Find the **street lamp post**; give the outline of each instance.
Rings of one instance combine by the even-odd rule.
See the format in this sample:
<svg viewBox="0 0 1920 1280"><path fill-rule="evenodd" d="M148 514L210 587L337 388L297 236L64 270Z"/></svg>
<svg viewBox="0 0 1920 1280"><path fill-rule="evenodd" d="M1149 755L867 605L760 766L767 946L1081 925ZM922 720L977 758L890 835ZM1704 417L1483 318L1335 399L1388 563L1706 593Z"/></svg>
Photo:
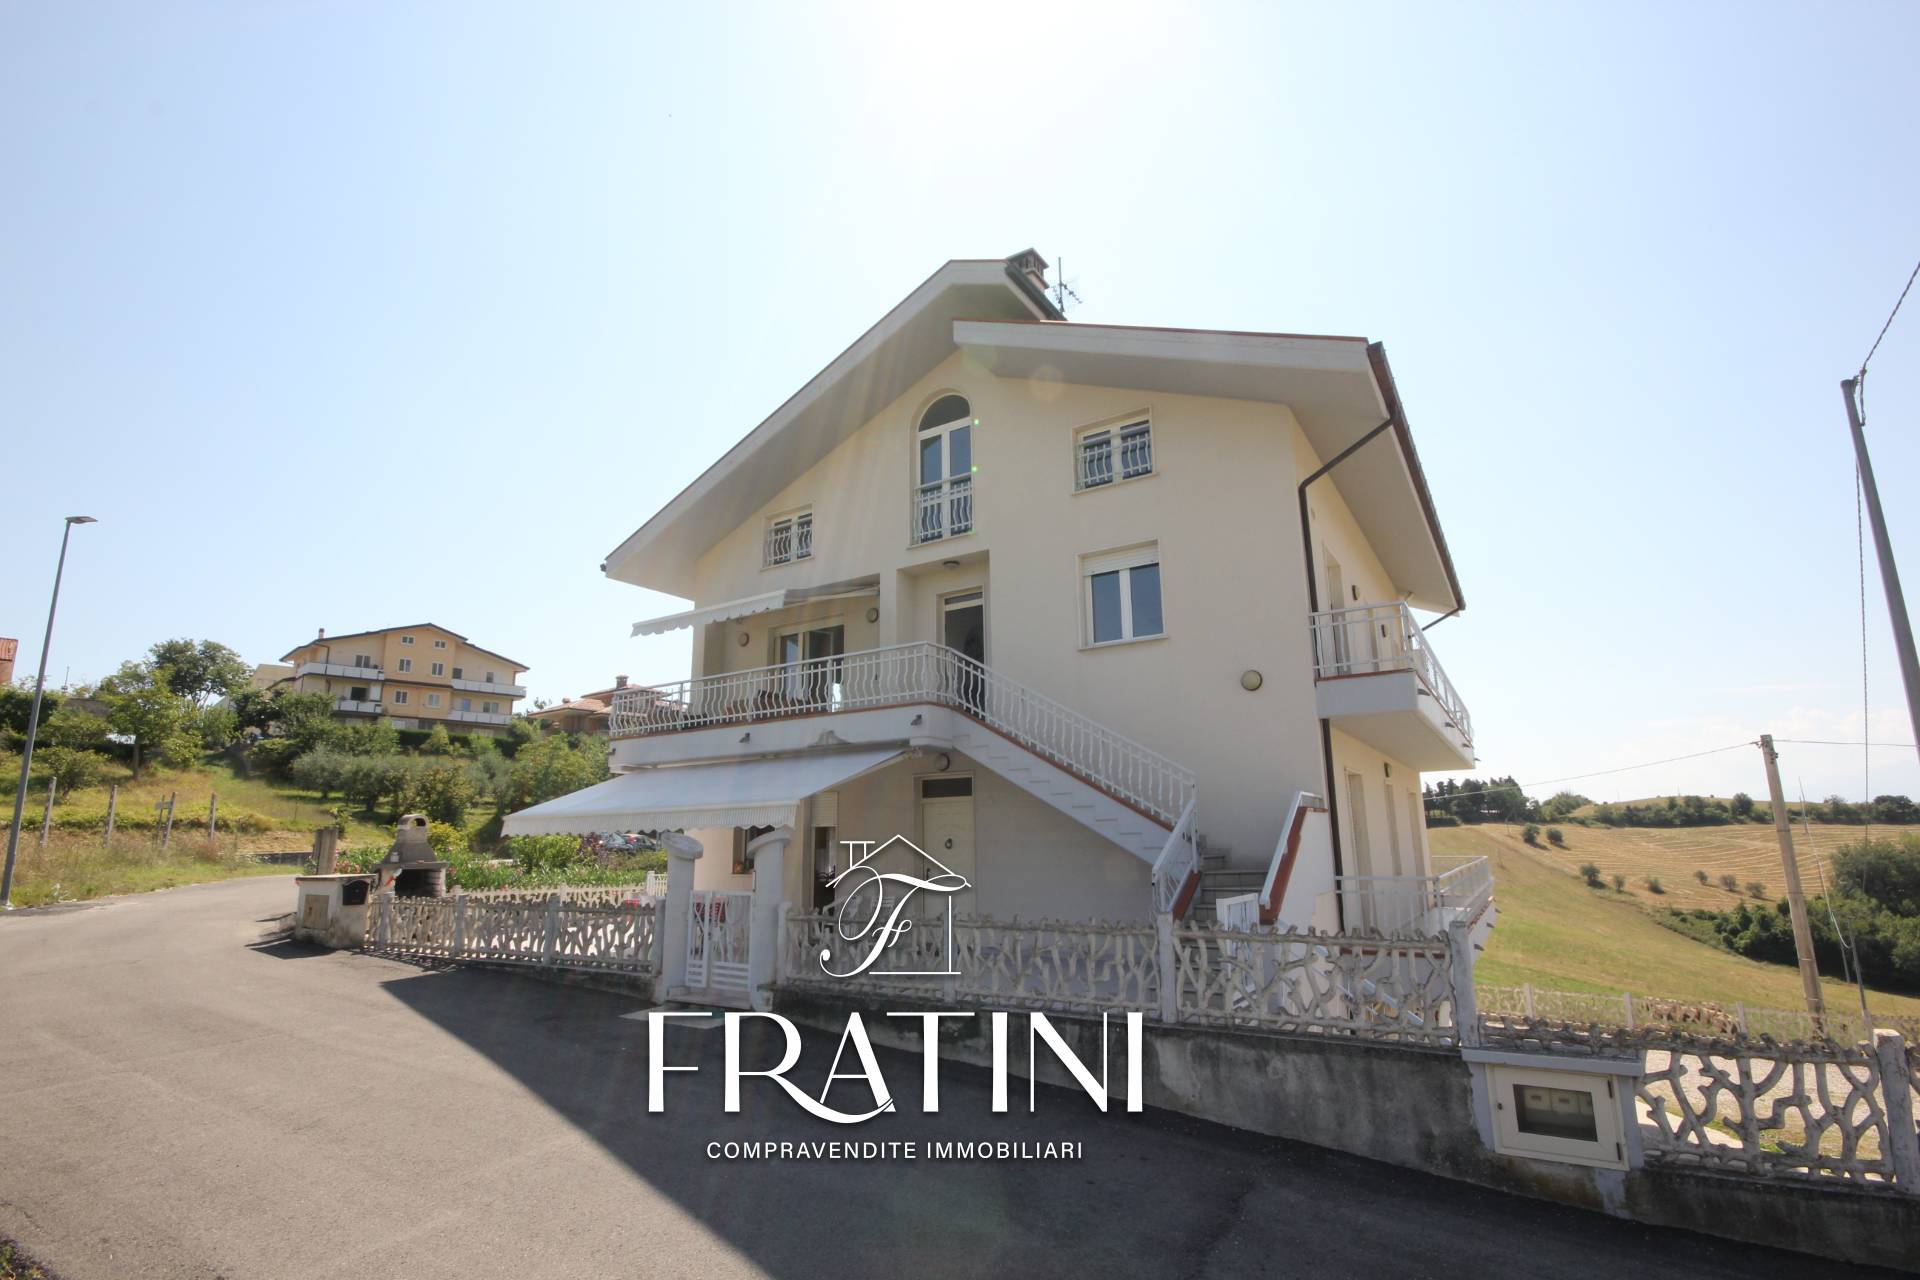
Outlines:
<svg viewBox="0 0 1920 1280"><path fill-rule="evenodd" d="M0 910L12 910L11 891L31 764L44 693L45 676L65 558L73 525L97 522L93 516L68 516L66 520L36 679L14 808L9 832L4 868L0 873Z"/></svg>

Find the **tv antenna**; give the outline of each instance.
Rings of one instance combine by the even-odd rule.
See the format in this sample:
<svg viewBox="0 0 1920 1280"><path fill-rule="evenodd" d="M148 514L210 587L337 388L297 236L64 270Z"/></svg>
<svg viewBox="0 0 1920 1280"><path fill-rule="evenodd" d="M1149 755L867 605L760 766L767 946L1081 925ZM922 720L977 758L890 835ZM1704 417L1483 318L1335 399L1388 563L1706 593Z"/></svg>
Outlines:
<svg viewBox="0 0 1920 1280"><path fill-rule="evenodd" d="M1063 256L1059 261L1059 272L1053 288L1053 300L1057 310L1064 315L1067 310L1067 303L1069 299L1076 304L1080 304L1084 301L1066 278Z"/></svg>

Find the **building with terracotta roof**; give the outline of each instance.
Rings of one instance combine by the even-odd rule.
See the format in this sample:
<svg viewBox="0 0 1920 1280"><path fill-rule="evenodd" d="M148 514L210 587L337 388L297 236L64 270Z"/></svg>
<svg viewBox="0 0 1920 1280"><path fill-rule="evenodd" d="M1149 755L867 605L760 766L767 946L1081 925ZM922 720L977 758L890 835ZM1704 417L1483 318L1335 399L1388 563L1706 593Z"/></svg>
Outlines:
<svg viewBox="0 0 1920 1280"><path fill-rule="evenodd" d="M273 687L332 695L336 715L344 719L388 718L400 729L430 728L443 723L449 732L500 735L512 719L514 702L527 696L520 680L526 665L472 643L467 637L430 622L329 637L323 628L314 639L290 650L280 661L292 665L291 674L278 680Z"/></svg>

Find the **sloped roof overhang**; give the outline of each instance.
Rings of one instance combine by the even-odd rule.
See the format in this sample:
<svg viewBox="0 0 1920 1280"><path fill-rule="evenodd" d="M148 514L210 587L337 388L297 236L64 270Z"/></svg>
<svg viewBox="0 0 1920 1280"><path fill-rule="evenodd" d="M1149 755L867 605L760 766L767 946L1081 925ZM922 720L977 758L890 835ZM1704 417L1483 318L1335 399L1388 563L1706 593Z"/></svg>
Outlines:
<svg viewBox="0 0 1920 1280"><path fill-rule="evenodd" d="M1399 590L1413 606L1443 613L1463 606L1460 588L1382 347L1362 338L1135 327L969 317L954 321L954 342L982 367L1000 377L1058 379L1071 383L1285 404L1291 410L1319 459L1330 459L1386 419L1393 418L1392 447L1377 443L1355 453L1330 475Z"/></svg>
<svg viewBox="0 0 1920 1280"><path fill-rule="evenodd" d="M803 474L954 350L953 319L963 315L1038 319L1057 313L1002 259L950 261L934 273L780 407L607 556L602 568L609 577L691 600L695 592L695 563L702 553L740 525L793 478Z"/></svg>

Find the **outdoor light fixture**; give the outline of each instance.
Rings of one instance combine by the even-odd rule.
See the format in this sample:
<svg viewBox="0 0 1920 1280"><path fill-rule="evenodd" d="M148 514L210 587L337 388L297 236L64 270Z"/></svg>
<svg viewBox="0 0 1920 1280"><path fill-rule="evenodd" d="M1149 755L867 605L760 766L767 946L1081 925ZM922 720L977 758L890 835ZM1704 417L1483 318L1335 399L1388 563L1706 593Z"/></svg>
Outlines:
<svg viewBox="0 0 1920 1280"><path fill-rule="evenodd" d="M954 569L960 567L960 561L956 559L947 559L942 562L943 567L949 569Z"/></svg>
<svg viewBox="0 0 1920 1280"><path fill-rule="evenodd" d="M937 771L944 772L950 769L952 763L951 756L946 753L941 753L935 758L934 766Z"/></svg>
<svg viewBox="0 0 1920 1280"><path fill-rule="evenodd" d="M1243 672L1240 678L1241 687L1249 692L1259 690L1265 682L1262 673L1257 670L1250 669Z"/></svg>
<svg viewBox="0 0 1920 1280"><path fill-rule="evenodd" d="M877 607L869 607L866 613L866 619L870 624L878 622L880 612Z"/></svg>
<svg viewBox="0 0 1920 1280"><path fill-rule="evenodd" d="M750 634L744 631L739 636L738 644L742 647L747 646L750 642Z"/></svg>

